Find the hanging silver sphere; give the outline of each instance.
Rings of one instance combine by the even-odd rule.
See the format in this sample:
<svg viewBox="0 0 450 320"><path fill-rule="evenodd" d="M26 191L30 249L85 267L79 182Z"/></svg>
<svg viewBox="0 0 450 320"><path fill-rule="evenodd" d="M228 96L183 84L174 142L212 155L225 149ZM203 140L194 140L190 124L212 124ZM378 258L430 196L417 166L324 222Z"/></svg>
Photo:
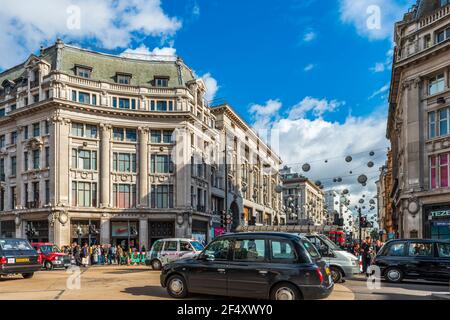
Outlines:
<svg viewBox="0 0 450 320"><path fill-rule="evenodd" d="M360 184L364 184L366 183L368 179L366 175L362 174L364 175L360 175L357 180Z"/></svg>
<svg viewBox="0 0 450 320"><path fill-rule="evenodd" d="M359 202L361 204L365 203L364 202L364 199L360 199Z"/></svg>
<svg viewBox="0 0 450 320"><path fill-rule="evenodd" d="M374 156L375 154L374 150L373 152L372 150L369 154L370 156Z"/></svg>
<svg viewBox="0 0 450 320"><path fill-rule="evenodd" d="M337 180L337 182L340 182L338 183L342 182L343 179L339 177Z"/></svg>
<svg viewBox="0 0 450 320"><path fill-rule="evenodd" d="M370 163L369 161L367 165L370 169L371 168L375 165L374 164L371 160Z"/></svg>
<svg viewBox="0 0 450 320"><path fill-rule="evenodd" d="M341 192L345 195L349 193L349 190L347 189L345 189Z"/></svg>
<svg viewBox="0 0 450 320"><path fill-rule="evenodd" d="M354 159L350 156L347 156L345 159L346 162L349 163Z"/></svg>
<svg viewBox="0 0 450 320"><path fill-rule="evenodd" d="M322 185L321 181L316 181L315 184L316 186L320 187Z"/></svg>
<svg viewBox="0 0 450 320"><path fill-rule="evenodd" d="M310 164L306 163L302 166L302 170L305 172L309 172L311 168Z"/></svg>

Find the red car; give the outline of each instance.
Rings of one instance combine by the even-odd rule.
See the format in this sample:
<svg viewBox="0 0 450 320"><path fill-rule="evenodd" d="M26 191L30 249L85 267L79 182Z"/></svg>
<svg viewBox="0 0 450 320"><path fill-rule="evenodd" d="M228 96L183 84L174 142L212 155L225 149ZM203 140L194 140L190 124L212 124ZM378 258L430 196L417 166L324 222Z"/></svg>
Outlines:
<svg viewBox="0 0 450 320"><path fill-rule="evenodd" d="M42 260L43 267L44 267L48 270L55 268L68 268L71 264L71 258L68 254L64 253L55 245L51 243L33 243L31 244L39 254Z"/></svg>

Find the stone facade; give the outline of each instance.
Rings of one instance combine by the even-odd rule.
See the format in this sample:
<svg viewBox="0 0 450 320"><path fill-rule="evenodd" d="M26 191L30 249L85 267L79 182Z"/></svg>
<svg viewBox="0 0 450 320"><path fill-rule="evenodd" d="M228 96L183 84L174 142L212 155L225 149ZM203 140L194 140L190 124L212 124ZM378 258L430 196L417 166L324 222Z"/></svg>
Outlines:
<svg viewBox="0 0 450 320"><path fill-rule="evenodd" d="M85 50L69 46L58 40L55 45L42 50L39 56L31 55L26 62L0 74L0 169L2 170L0 228L1 235L30 238L34 241L50 241L60 245L67 245L74 241L104 243L118 243L149 247L157 238L194 237L210 241L215 226L220 222L219 211L224 210L219 201L213 201L212 194L224 192L224 186L215 183L224 177L222 127L217 126L216 118L222 118L223 112L218 108L212 109L204 99L206 89L202 79L197 79L181 59L150 57L146 60L114 56ZM245 127L242 134L236 136L239 142L253 150L258 145L262 146L258 156L273 169L272 181L278 182L277 169L281 162L240 118L236 117L230 120L230 125ZM258 208L271 215L271 221L278 218L278 202L266 206L260 198L248 200L247 207ZM233 202L237 225L243 223L244 205ZM229 182L235 190L239 190L238 179ZM237 194L230 191L229 200Z"/></svg>
<svg viewBox="0 0 450 320"><path fill-rule="evenodd" d="M395 48L392 78L389 100L390 104L388 120L387 136L391 142L392 150L392 191L389 196L393 206L393 220L398 223L398 236L404 238L450 238L448 233L450 222L450 190L448 182L448 164L450 155L450 134L449 130L450 88L449 84L450 60L450 4L443 4L439 1L422 0L407 13L402 21L395 24Z"/></svg>
<svg viewBox="0 0 450 320"><path fill-rule="evenodd" d="M323 191L311 181L305 177L300 175L297 173L291 173L289 168L284 168L281 175L283 190L283 203L286 214L286 220L288 225L301 225L322 226L327 225L328 219L325 213L324 206L325 197Z"/></svg>

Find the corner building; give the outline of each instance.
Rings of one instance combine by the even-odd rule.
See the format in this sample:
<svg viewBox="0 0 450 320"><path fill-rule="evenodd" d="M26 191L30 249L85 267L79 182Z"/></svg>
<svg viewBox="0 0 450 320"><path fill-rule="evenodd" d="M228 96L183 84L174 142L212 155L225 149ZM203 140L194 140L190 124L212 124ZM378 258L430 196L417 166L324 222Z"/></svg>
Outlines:
<svg viewBox="0 0 450 320"><path fill-rule="evenodd" d="M85 50L67 45L59 39L53 46L41 49L40 55L32 55L23 63L0 74L0 236L13 237L27 237L33 241L51 241L61 246L76 241L104 244L114 243L148 248L157 238L192 237L211 240L213 227L220 209L211 199L212 177L215 163L220 161L221 141L219 132L216 128L216 118L204 98L206 89L202 80L194 77L193 73L180 58L148 56L144 57L121 57ZM239 224L243 207L235 210ZM224 174L223 167L213 174L220 176Z"/></svg>
<svg viewBox="0 0 450 320"><path fill-rule="evenodd" d="M390 208L392 207L392 220L397 238L419 238L450 239L450 76L450 4L448 0L420 0L395 26L395 50L389 100L390 105L388 119L387 134L392 146L392 180L389 194Z"/></svg>

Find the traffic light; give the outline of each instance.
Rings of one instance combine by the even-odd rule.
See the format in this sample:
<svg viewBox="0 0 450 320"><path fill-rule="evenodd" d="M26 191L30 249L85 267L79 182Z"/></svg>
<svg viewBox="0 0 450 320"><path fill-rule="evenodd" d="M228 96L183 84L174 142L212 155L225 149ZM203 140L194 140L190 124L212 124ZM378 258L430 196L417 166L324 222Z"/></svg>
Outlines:
<svg viewBox="0 0 450 320"><path fill-rule="evenodd" d="M221 211L221 226L224 228L226 228L227 224L226 212L225 211Z"/></svg>

